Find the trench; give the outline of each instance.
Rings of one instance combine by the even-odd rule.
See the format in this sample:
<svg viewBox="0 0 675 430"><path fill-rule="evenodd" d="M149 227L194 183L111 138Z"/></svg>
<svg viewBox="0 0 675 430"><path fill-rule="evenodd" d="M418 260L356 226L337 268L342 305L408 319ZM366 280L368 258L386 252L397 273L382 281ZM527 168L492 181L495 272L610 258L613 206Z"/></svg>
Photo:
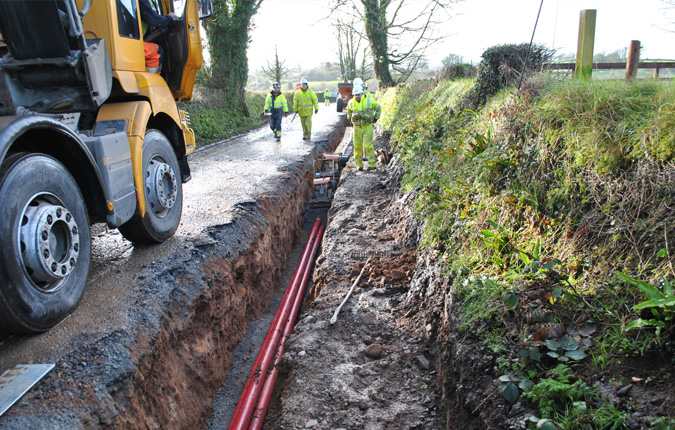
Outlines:
<svg viewBox="0 0 675 430"><path fill-rule="evenodd" d="M279 366L279 410L267 412L267 428L349 429L364 428L374 430L443 429L441 397L436 376L439 368L434 361L438 345L433 340L433 315L439 308L409 307L418 256L419 229L408 194L401 194L399 184L404 171L399 163L379 163L376 172L359 172L351 164L341 175L339 188L331 205L322 253L318 258L307 307L288 342ZM376 149L388 150L388 136L382 135L375 140Z"/></svg>
<svg viewBox="0 0 675 430"><path fill-rule="evenodd" d="M138 354L138 369L131 386L121 387L113 396L117 403L124 404L124 412L107 421L117 428L206 428L211 416L224 414L227 418L212 428L225 428L229 419L226 408L213 414L212 403L219 404L216 394L219 390L235 394L234 401L229 398L224 403L234 411L243 384L231 378L246 378L251 367L242 357L249 354L254 359L258 349L247 341L245 334L254 337L257 331L265 332L269 324L265 325L267 315L274 312L281 296L288 266L292 269L297 247L304 246L302 238L307 236L306 221L321 216L325 220L327 208L311 208L313 161L337 148L345 129L343 125L322 147L318 141L312 161L306 162L299 180L279 185L277 195L265 195L255 202L240 205L239 232L228 224L208 232L216 243L225 237L238 234L239 249L233 253L210 253L200 264L199 271L209 288L200 288L199 297L186 309L182 299L175 300L156 338L148 337L144 345L142 336L132 347L131 356ZM188 284L195 280L185 279Z"/></svg>
<svg viewBox="0 0 675 430"><path fill-rule="evenodd" d="M80 325L92 320L79 321L75 314L72 325L63 325L47 335L19 338L11 340L24 349L43 344L53 335L64 337L62 355L45 348L28 359L38 362L53 358L57 367L0 418L0 427L12 430L30 428L70 429L172 429L207 428L210 419L222 408L212 408L218 401L217 391L228 390L234 393L229 405L233 411L243 386L228 379L242 373L244 380L252 367L242 360L247 353L255 358L258 347L248 347L245 338L248 333L253 336L257 325L263 333L270 324L263 321L267 312L272 315L288 282L286 273L297 265L296 252L306 241L308 227L317 216L326 220L327 206L312 208L314 162L325 153L334 152L345 135L346 126L344 117L318 138L301 158L286 157L288 164L279 166L278 182L255 197L236 204L229 219L211 223L196 235L172 238L163 249L166 262L155 263L152 253L138 252L142 266L126 274L124 263L114 264L100 273L102 277L119 275L126 283L119 288L133 287L132 292L115 302L119 311L116 319L99 330L80 330ZM97 290L94 284L89 290L91 294L117 294L113 291ZM228 417L211 428L227 428ZM67 338L73 329L79 334Z"/></svg>
<svg viewBox="0 0 675 430"><path fill-rule="evenodd" d="M377 317L355 326L357 304L352 302L336 330L315 332L334 336L320 349L313 342L306 349L316 353L322 362L285 362L273 397L264 428L296 428L294 424L311 423L313 410L342 425L322 428L363 428L363 422L374 423L369 411L382 407L383 415L377 418L389 429L408 428L390 409L391 405L424 417L424 423L438 423L433 415L442 411L419 403L414 394L433 379L429 369L420 369L419 356L433 357L438 350L425 328L435 321L433 315L412 314L404 304L407 295L413 309L446 309L434 301L445 288L433 288L436 283L421 277L411 285L409 294L402 284L414 267L418 228L408 220L407 200L384 191L395 187L400 172L392 175L360 174L348 169L340 178L341 191L330 207L312 205L314 162L327 152L340 152L337 145L350 140L344 123L312 145L312 151L280 168L283 174L273 189L236 205L231 221L212 223L195 237L173 240L171 262L155 265L146 254L139 272L123 277L136 287L130 298L119 302L123 315L110 330L75 335L53 371L0 421L0 428L14 430L29 428L70 429L152 429L227 428L262 340L298 260L314 218L331 219L332 233L340 238L323 245L322 262L315 267L314 281L304 290L310 305L293 333L299 335L285 356L295 357L311 337L312 326L325 322L342 299L341 288L364 252L376 252L383 273L370 274L364 303L382 307ZM374 396L368 404L359 401L336 404L325 399L317 408L294 402L297 398L320 399L327 387L295 378L319 369L332 378L344 378L346 387L351 377L370 378ZM356 331L389 343L388 367L361 359L362 334L350 345ZM397 314L418 320L414 327L421 335L411 335L385 325ZM330 358L344 352L352 355L346 361L362 373L338 373ZM448 383L443 398L456 397ZM101 277L122 272L114 266ZM373 203L373 191L383 191L380 199ZM400 375L415 375L403 383ZM447 378L453 378L453 371L445 371ZM376 373L367 366L380 366ZM392 379L400 383L390 388Z"/></svg>
<svg viewBox="0 0 675 430"><path fill-rule="evenodd" d="M246 329L246 334L236 347L232 364L228 370L225 380L217 392L206 428L212 430L227 428L233 415L243 388L268 329L278 308L284 293L302 256L304 247L316 218L320 218L323 225L327 225L330 206L330 198L334 192L334 188L326 195L326 187L317 185L306 205L298 238L293 245L281 279L274 292L267 308L262 315L250 323ZM334 167L338 178L342 168L320 161L324 158L320 157L314 162L313 174L318 177L317 171L332 171ZM334 152L349 155L347 147L351 139L351 129L347 129L338 145L334 148ZM279 390L277 386L270 407L271 411L279 408L278 394ZM306 299L312 287L312 278L310 277L306 286L304 294ZM266 428L274 413L270 413L266 422ZM337 187L338 181L334 182L333 187Z"/></svg>

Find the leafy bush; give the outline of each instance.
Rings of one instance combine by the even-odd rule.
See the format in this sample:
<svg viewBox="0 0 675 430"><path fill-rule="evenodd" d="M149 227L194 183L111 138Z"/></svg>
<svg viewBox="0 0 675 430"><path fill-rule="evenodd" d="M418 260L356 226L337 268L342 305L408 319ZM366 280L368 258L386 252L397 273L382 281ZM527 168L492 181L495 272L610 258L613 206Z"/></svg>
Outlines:
<svg viewBox="0 0 675 430"><path fill-rule="evenodd" d="M639 303L632 308L636 310L649 309L652 317L648 319L638 318L626 327L627 331L638 327L651 326L656 327L656 333L660 335L661 329L672 328L672 322L675 315L675 290L668 280L664 280L662 292L650 284L640 280L636 280L618 271L614 274L624 281L638 288L647 296L649 300Z"/></svg>
<svg viewBox="0 0 675 430"><path fill-rule="evenodd" d="M553 379L548 378L542 379L532 387L530 391L523 393L523 396L537 405L543 417L553 419L570 404L577 402L584 402L588 404L590 400L594 399L598 394L597 390L590 387L582 381L576 381L570 385L568 377L564 376Z"/></svg>
<svg viewBox="0 0 675 430"><path fill-rule="evenodd" d="M438 78L444 80L448 80L453 81L459 79L468 78L472 78L476 77L477 73L477 69L474 65L465 63L460 63L456 64L450 64L444 67L439 74Z"/></svg>
<svg viewBox="0 0 675 430"><path fill-rule="evenodd" d="M526 74L540 71L543 64L552 58L554 51L542 45L533 44L530 49L530 44L524 43L522 44L511 44L494 46L487 49L482 55L482 60L478 67L478 75L476 85L467 96L466 106L475 110L484 105L488 99L507 86L516 84L522 80L522 73Z"/></svg>

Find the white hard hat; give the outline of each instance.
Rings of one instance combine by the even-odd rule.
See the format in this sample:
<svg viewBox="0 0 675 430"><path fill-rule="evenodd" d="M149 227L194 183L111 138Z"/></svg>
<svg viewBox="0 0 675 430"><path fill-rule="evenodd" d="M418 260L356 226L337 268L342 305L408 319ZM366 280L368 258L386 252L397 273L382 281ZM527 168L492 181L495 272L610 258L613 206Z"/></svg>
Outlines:
<svg viewBox="0 0 675 430"><path fill-rule="evenodd" d="M308 81L304 76L301 80L301 84L308 84Z"/></svg>
<svg viewBox="0 0 675 430"><path fill-rule="evenodd" d="M360 85L355 85L353 89L353 94L355 95L359 94L363 94L364 92L363 87Z"/></svg>
<svg viewBox="0 0 675 430"><path fill-rule="evenodd" d="M355 78L353 82L353 84L356 88L357 85L363 85L363 80L360 78Z"/></svg>

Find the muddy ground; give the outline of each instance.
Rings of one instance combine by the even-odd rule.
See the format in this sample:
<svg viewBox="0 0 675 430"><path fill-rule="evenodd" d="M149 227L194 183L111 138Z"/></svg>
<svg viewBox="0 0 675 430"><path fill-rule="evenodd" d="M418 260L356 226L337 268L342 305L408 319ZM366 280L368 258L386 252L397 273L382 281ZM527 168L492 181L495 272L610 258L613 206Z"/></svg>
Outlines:
<svg viewBox="0 0 675 430"><path fill-rule="evenodd" d="M284 376L279 383L280 400L267 420L267 428L290 429L443 429L443 418L438 412L441 391L435 386L436 372L433 362L433 346L429 341L427 327L417 324L406 315L406 296L416 263L417 227L407 201L399 192L400 168L392 164L371 172L356 171L351 163L342 175L339 188L330 210L322 250L315 269L314 282L305 311L290 340L280 367ZM363 269L363 274L351 297L342 308L334 325L329 321ZM387 143L380 139L377 146L383 146Z"/></svg>

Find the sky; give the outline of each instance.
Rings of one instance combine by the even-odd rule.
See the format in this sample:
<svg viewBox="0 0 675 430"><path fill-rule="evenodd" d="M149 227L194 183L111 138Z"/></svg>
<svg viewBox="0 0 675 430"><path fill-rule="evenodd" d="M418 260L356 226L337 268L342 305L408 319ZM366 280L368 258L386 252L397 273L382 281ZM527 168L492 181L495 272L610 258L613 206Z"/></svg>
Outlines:
<svg viewBox="0 0 675 430"><path fill-rule="evenodd" d="M675 10L665 10L663 0L544 0L533 41L555 49L560 53L576 53L580 10L597 9L595 53L610 52L626 48L632 40L640 40L642 47L640 59L675 59L675 33L666 30L675 30ZM328 61L338 62L334 30L328 17L331 0L264 0L259 11L253 18L254 27L248 52L250 70L256 71L274 59L275 46L286 67L300 66L304 71ZM479 63L482 52L497 44L526 43L531 39L541 0L463 0L453 6L452 16L437 32L446 39L433 45L426 54L430 67L439 67L448 54L460 55L467 62ZM425 3L429 0L407 0L413 3Z"/></svg>

